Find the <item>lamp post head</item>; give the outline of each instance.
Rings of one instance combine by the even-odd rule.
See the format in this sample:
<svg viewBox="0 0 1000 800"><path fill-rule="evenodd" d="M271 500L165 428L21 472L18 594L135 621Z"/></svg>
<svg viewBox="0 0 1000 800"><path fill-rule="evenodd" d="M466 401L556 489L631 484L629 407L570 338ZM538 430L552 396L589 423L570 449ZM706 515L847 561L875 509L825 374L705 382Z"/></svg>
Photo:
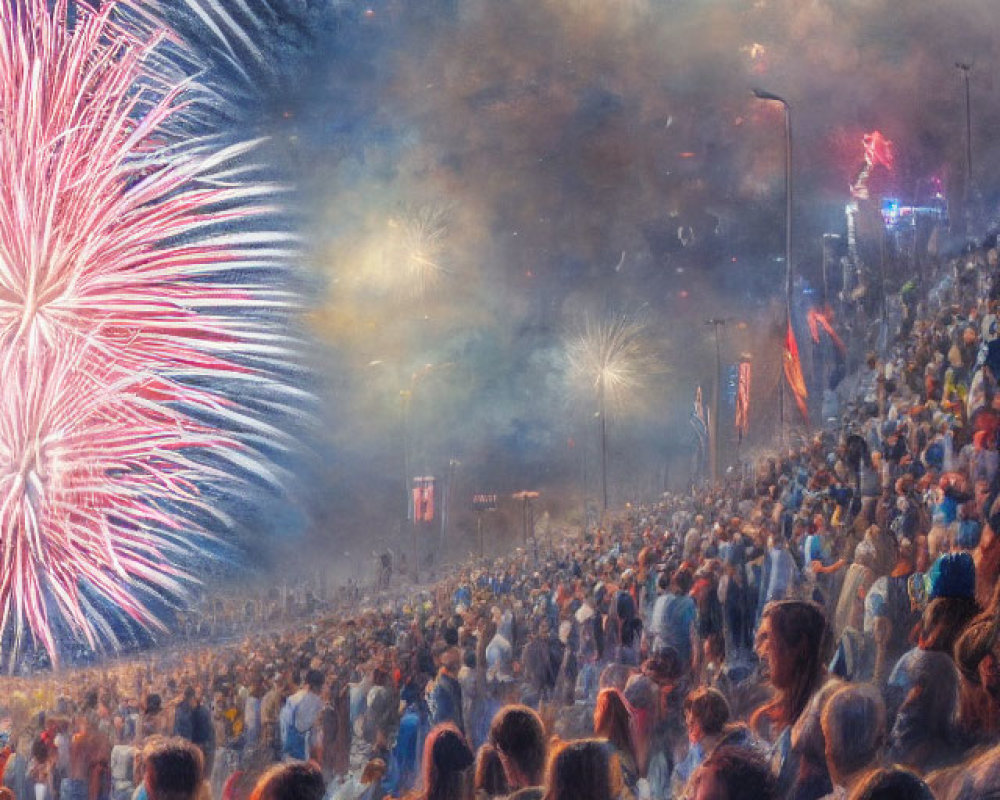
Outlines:
<svg viewBox="0 0 1000 800"><path fill-rule="evenodd" d="M788 104L786 100L780 96L771 92L758 88L752 89L752 94L758 99L778 102L788 108Z"/></svg>

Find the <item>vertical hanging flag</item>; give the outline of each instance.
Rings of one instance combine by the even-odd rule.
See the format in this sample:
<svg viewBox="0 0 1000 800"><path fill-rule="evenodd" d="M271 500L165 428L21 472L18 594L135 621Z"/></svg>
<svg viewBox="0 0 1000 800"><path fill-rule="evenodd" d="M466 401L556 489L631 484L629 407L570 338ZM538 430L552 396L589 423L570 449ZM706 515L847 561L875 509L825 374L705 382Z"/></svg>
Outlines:
<svg viewBox="0 0 1000 800"><path fill-rule="evenodd" d="M430 522L434 520L434 506L435 478L431 476L414 477L412 490L413 502L413 523Z"/></svg>
<svg viewBox="0 0 1000 800"><path fill-rule="evenodd" d="M702 398L702 391L700 385L696 390L696 396L690 420L690 422L696 433L699 443L703 443L707 444L708 434L708 424L707 413Z"/></svg>
<svg viewBox="0 0 1000 800"><path fill-rule="evenodd" d="M412 520L415 524L421 520L423 515L423 488L419 478L414 478L412 490Z"/></svg>
<svg viewBox="0 0 1000 800"><path fill-rule="evenodd" d="M751 363L747 359L739 363L736 402L735 425L740 443L748 431L749 425L750 392L751 378Z"/></svg>
<svg viewBox="0 0 1000 800"><path fill-rule="evenodd" d="M424 514L423 521L430 522L434 520L435 510L435 477L426 477L424 487Z"/></svg>
<svg viewBox="0 0 1000 800"><path fill-rule="evenodd" d="M807 402L808 393L802 371L799 353L793 329L789 320L787 328L783 359L784 374L804 421L808 424L808 415Z"/></svg>
<svg viewBox="0 0 1000 800"><path fill-rule="evenodd" d="M730 413L734 411L736 407L738 391L739 369L739 364L732 364L725 367L725 396L726 408Z"/></svg>
<svg viewBox="0 0 1000 800"><path fill-rule="evenodd" d="M702 391L700 385L696 390L696 395L690 419L690 423L696 434L694 445L693 464L693 475L696 480L701 478L707 463L708 443L708 415L702 399Z"/></svg>

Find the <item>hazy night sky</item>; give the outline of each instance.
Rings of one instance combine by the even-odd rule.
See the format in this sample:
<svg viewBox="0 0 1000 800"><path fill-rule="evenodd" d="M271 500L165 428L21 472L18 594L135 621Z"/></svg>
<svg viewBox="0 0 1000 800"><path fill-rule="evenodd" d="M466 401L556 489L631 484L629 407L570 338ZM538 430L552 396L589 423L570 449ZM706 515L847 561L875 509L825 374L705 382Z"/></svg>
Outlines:
<svg viewBox="0 0 1000 800"><path fill-rule="evenodd" d="M322 411L313 467L304 473L296 500L310 507L278 524L323 530L397 512L402 492L404 403L410 474L442 474L450 459L458 459L460 506L472 491L546 487L552 495L585 481L596 494L597 393L571 376L566 348L590 325L625 316L641 324L647 377L608 412L614 501L650 496L661 488L665 463L678 484L691 439L687 419L696 385L710 391L715 350L705 317L731 317L723 338L724 362L749 351L759 363L754 409L772 405L777 367L768 367L783 279L783 125L781 107L752 98L752 86L786 96L794 111L795 258L806 288L818 284L822 232L843 233L848 186L862 162L862 134L877 128L896 144L897 170L882 179L885 190L916 200L931 177L941 178L956 209L964 181L964 95L956 61L971 62L976 183L988 201L995 198L998 174L995 146L998 24L995 3L868 0L647 1L635 0L425 0L361 3L337 0L217 0L248 38L232 36L224 58L205 18L177 16L181 29L204 42L209 77L240 98L220 123L271 137L263 153L288 184L306 252L309 313L305 326ZM751 444L769 441L773 407L751 422ZM200 0L210 21L229 30L208 0Z"/></svg>

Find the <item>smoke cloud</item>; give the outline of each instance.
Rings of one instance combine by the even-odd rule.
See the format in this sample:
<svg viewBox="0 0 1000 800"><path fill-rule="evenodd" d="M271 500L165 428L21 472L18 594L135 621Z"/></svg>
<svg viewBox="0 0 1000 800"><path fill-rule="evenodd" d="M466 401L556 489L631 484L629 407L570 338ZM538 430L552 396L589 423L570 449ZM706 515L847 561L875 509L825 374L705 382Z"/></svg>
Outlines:
<svg viewBox="0 0 1000 800"><path fill-rule="evenodd" d="M387 539L400 517L406 474L440 474L456 459L457 506L473 491L580 486L597 491L597 397L570 382L566 343L592 318L641 317L659 364L629 406L608 420L612 499L620 502L682 481L688 438L687 418L695 386L711 387L716 347L706 317L728 318L719 343L724 364L748 352L759 364L751 440L764 443L772 432L767 415L777 383L774 328L784 272L783 118L780 106L752 98L750 88L761 87L787 98L792 108L795 156L795 259L806 285L818 283L821 233L842 231L848 186L862 162L862 134L877 128L896 144L898 166L886 189L914 201L932 176L943 179L955 215L964 190L964 88L955 61L970 63L975 188L990 206L1000 175L991 132L996 125L997 13L991 0L889 2L885 0L504 0L425 0L421 3L273 1L278 24L259 34L266 57L254 72L253 123L272 138L270 156L295 187L316 281L308 327L316 342L313 367L324 377L322 463L310 480L320 529L348 527L359 518L383 520Z"/></svg>

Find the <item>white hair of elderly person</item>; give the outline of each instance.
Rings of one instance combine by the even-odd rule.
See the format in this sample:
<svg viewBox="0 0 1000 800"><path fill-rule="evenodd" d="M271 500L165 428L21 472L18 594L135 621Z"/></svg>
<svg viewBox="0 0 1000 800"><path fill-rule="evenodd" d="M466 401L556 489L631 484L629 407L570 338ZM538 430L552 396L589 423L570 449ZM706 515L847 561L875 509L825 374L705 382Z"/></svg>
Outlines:
<svg viewBox="0 0 1000 800"><path fill-rule="evenodd" d="M827 797L836 798L847 796L865 773L878 764L886 742L886 711L881 692L872 684L843 684L827 698L820 715L827 765L835 791Z"/></svg>

